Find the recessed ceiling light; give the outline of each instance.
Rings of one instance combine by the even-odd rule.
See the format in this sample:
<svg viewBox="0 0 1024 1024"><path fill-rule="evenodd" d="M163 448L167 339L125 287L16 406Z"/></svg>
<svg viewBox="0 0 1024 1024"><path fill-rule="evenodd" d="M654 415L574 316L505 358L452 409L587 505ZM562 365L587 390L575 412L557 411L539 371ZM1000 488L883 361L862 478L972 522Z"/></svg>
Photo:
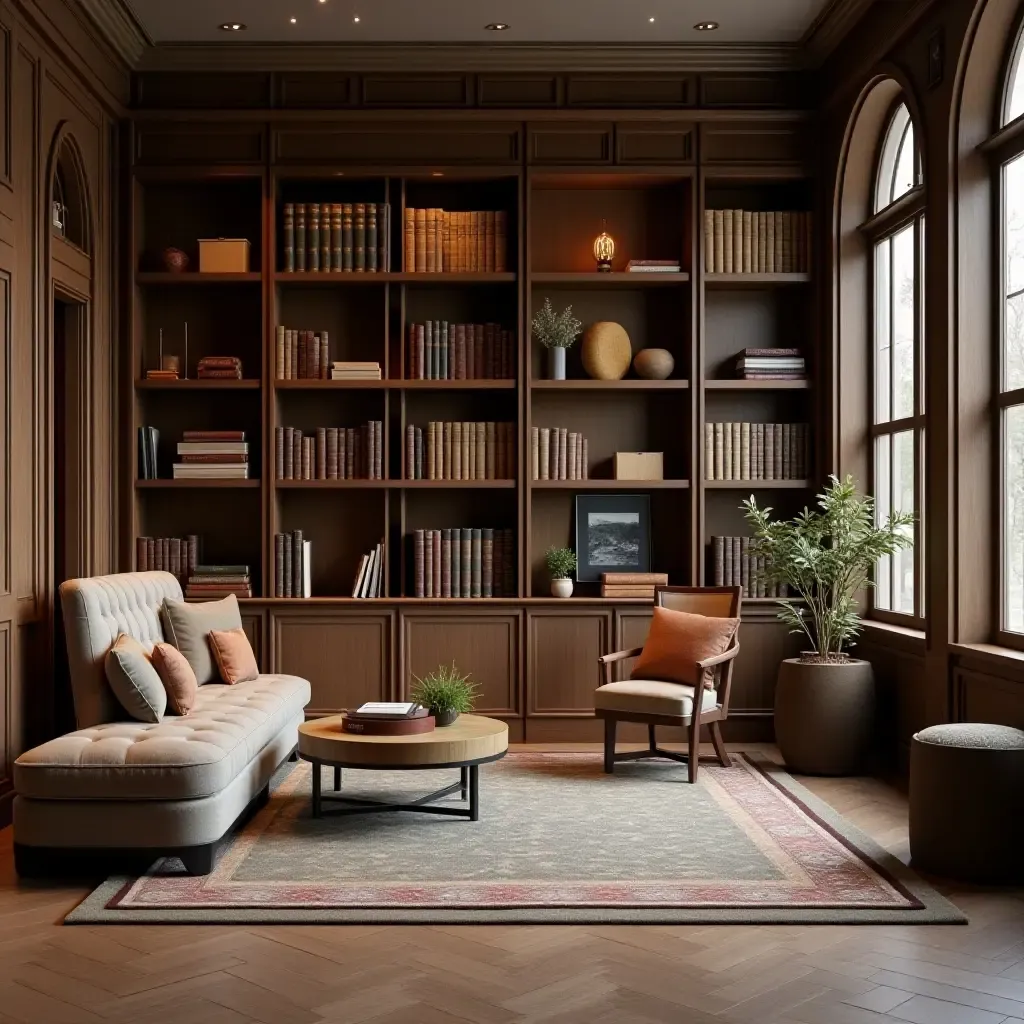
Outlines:
<svg viewBox="0 0 1024 1024"><path fill-rule="evenodd" d="M649 20L650 23L654 23L655 21L655 17L650 17Z"/></svg>
<svg viewBox="0 0 1024 1024"><path fill-rule="evenodd" d="M360 22L360 18L357 14L356 16L354 16L353 20L356 24Z"/></svg>
<svg viewBox="0 0 1024 1024"><path fill-rule="evenodd" d="M502 31L507 30L511 27L508 23L496 22L494 23L490 23L484 26L486 30L493 31Z"/></svg>
<svg viewBox="0 0 1024 1024"><path fill-rule="evenodd" d="M297 19L294 17L290 18L290 24L295 24L297 23Z"/></svg>
<svg viewBox="0 0 1024 1024"><path fill-rule="evenodd" d="M231 32L236 32L245 30L247 26L245 24L238 22L226 22L221 24L217 27L222 31Z"/></svg>
<svg viewBox="0 0 1024 1024"><path fill-rule="evenodd" d="M700 21L693 26L696 31L713 31L719 29L719 23L715 21Z"/></svg>
<svg viewBox="0 0 1024 1024"><path fill-rule="evenodd" d="M432 172L431 171L433 177L440 177L444 176L444 172L436 171Z"/></svg>

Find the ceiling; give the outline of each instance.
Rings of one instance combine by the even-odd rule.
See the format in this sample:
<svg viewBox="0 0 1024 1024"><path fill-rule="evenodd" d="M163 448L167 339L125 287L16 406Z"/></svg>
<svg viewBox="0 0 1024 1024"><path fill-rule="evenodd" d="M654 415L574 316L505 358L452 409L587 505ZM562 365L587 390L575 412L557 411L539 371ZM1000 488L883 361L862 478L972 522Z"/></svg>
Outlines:
<svg viewBox="0 0 1024 1024"><path fill-rule="evenodd" d="M361 43L642 43L796 43L805 37L832 0L130 0L130 7L152 41L156 43L224 43L231 40L247 43ZM247 31L232 34L218 30L221 22L243 22ZM714 19L721 27L713 32L695 32L694 23ZM484 25L495 22L509 22L508 31L486 31Z"/></svg>

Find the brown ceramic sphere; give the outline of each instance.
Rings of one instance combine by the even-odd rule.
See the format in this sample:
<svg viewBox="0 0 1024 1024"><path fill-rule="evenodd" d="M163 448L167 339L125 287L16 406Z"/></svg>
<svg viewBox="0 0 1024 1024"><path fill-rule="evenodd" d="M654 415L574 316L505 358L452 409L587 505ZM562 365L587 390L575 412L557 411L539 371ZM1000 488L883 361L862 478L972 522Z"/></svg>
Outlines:
<svg viewBox="0 0 1024 1024"><path fill-rule="evenodd" d="M642 349L636 356L633 362L634 369L640 378L652 380L664 380L669 378L673 372L675 363L672 354L667 350L659 348Z"/></svg>
<svg viewBox="0 0 1024 1024"><path fill-rule="evenodd" d="M188 255L183 251L177 248L169 247L163 251L162 256L164 265L167 271L174 273L181 273L187 270L190 262Z"/></svg>
<svg viewBox="0 0 1024 1024"><path fill-rule="evenodd" d="M581 352L583 367L592 378L600 380L617 380L623 378L629 369L632 358L632 353L629 335L619 323L602 321L591 324L584 332Z"/></svg>

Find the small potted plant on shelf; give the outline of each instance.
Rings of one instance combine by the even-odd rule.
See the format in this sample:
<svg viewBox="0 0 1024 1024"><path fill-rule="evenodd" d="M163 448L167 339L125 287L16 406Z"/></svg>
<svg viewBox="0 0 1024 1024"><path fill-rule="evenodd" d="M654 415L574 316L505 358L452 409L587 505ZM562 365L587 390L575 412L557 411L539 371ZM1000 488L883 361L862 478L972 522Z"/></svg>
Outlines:
<svg viewBox="0 0 1024 1024"><path fill-rule="evenodd" d="M457 720L460 714L472 711L478 692L477 686L470 681L469 675L459 671L454 662L449 666L443 664L422 678L417 677L410 698L429 710L438 727L450 726Z"/></svg>
<svg viewBox="0 0 1024 1024"><path fill-rule="evenodd" d="M534 333L548 351L549 367L549 380L566 380L566 350L572 346L582 331L582 322L573 316L571 304L560 312L556 313L549 298L546 298L542 307L534 316L532 323Z"/></svg>
<svg viewBox="0 0 1024 1024"><path fill-rule="evenodd" d="M780 600L779 618L795 632L806 635L811 649L781 663L775 699L775 739L788 766L801 774L842 775L853 773L862 761L872 731L874 712L874 681L871 663L850 657L846 650L855 640L863 625L856 611L858 594L872 583L870 576L879 560L913 545L913 514L895 513L878 525L872 498L858 494L852 476L841 481L835 475L818 498L818 509L806 509L790 521L771 521L769 507L759 508L753 495L742 503L752 529L751 556L765 556L763 576L767 582L787 585L802 601Z"/></svg>
<svg viewBox="0 0 1024 1024"><path fill-rule="evenodd" d="M550 547L546 554L546 564L551 576L551 594L557 598L570 598L573 592L573 577L577 569L577 556L571 548Z"/></svg>

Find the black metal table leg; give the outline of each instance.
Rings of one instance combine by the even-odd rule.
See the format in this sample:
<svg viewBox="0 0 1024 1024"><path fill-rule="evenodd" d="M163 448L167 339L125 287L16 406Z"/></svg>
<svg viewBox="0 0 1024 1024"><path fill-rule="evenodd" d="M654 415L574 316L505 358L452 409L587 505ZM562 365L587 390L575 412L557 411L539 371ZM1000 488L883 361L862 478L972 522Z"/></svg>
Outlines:
<svg viewBox="0 0 1024 1024"><path fill-rule="evenodd" d="M470 765L469 769L470 797L470 821L478 821L480 816L479 811L479 765Z"/></svg>
<svg viewBox="0 0 1024 1024"><path fill-rule="evenodd" d="M321 799L321 763L315 760L311 762L312 766L312 818L320 818L322 814Z"/></svg>
<svg viewBox="0 0 1024 1024"><path fill-rule="evenodd" d="M460 770L461 775L460 784L460 794L463 801L467 800L469 785L469 772L470 770L468 766L463 766Z"/></svg>
<svg viewBox="0 0 1024 1024"><path fill-rule="evenodd" d="M342 769L338 766L334 766L334 788L335 792L341 791L342 779Z"/></svg>

